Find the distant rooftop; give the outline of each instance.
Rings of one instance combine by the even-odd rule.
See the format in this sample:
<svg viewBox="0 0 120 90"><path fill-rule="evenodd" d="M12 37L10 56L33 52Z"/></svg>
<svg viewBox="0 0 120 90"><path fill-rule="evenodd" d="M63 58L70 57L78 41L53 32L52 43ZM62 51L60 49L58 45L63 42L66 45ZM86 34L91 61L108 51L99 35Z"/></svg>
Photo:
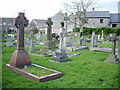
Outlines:
<svg viewBox="0 0 120 90"><path fill-rule="evenodd" d="M86 13L86 17L90 17L93 18L98 17L96 18L108 17L109 19L110 16L109 11L90 11Z"/></svg>
<svg viewBox="0 0 120 90"><path fill-rule="evenodd" d="M115 14L110 14L110 22L115 22L113 23L119 22L120 24L120 13L113 13Z"/></svg>

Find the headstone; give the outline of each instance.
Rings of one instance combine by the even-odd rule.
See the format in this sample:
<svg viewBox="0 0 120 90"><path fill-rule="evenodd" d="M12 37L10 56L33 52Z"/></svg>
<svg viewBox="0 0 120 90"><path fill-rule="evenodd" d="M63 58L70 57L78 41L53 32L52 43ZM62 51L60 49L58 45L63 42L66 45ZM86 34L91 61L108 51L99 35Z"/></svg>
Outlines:
<svg viewBox="0 0 120 90"><path fill-rule="evenodd" d="M82 46L86 46L86 42L85 38L81 37L80 42L81 47Z"/></svg>
<svg viewBox="0 0 120 90"><path fill-rule="evenodd" d="M7 46L9 47L13 47L14 46L12 40L8 40L6 43Z"/></svg>
<svg viewBox="0 0 120 90"><path fill-rule="evenodd" d="M120 63L120 35L118 38L118 54L117 52L118 63Z"/></svg>
<svg viewBox="0 0 120 90"><path fill-rule="evenodd" d="M25 51L24 46L24 28L28 25L28 21L24 15L25 14L20 12L18 15L18 16L15 20L15 26L16 26L18 30L17 31L17 50L15 50L12 56L10 61L10 65L17 67L27 65L31 65L31 61L29 57L27 52Z"/></svg>
<svg viewBox="0 0 120 90"><path fill-rule="evenodd" d="M92 47L97 47L97 41L98 39L97 34L96 36L93 32L92 37Z"/></svg>
<svg viewBox="0 0 120 90"><path fill-rule="evenodd" d="M98 35L98 42L100 39L100 35Z"/></svg>
<svg viewBox="0 0 120 90"><path fill-rule="evenodd" d="M32 53L36 52L35 48L34 47L33 40L31 40L34 38L31 38L31 39L30 42L30 53ZM33 36L33 32L32 31L31 36L32 37Z"/></svg>
<svg viewBox="0 0 120 90"><path fill-rule="evenodd" d="M101 39L103 42L104 38L104 33L102 29L102 34Z"/></svg>
<svg viewBox="0 0 120 90"><path fill-rule="evenodd" d="M40 32L36 34L37 43L40 43L41 41L41 33Z"/></svg>
<svg viewBox="0 0 120 90"><path fill-rule="evenodd" d="M25 45L30 45L30 40L25 40Z"/></svg>
<svg viewBox="0 0 120 90"><path fill-rule="evenodd" d="M61 62L66 62L67 60L67 53L59 52L55 52L55 55L52 56L52 60L54 61Z"/></svg>
<svg viewBox="0 0 120 90"><path fill-rule="evenodd" d="M111 33L108 37L108 41L112 41L112 35Z"/></svg>
<svg viewBox="0 0 120 90"><path fill-rule="evenodd" d="M64 27L63 29L64 25L61 25L62 28L60 29L62 29L60 35L60 42L59 47L60 51L59 52L55 52L55 55L52 56L52 60L55 61L59 62L63 62L67 61L67 53L65 53L66 47L65 43L66 45L66 41L63 41L66 39L64 37L66 34Z"/></svg>
<svg viewBox="0 0 120 90"><path fill-rule="evenodd" d="M110 56L104 61L106 62L113 63L111 64L116 64L117 58L116 54L115 56L116 50L116 36L117 35L113 34L112 45L112 54L108 55Z"/></svg>

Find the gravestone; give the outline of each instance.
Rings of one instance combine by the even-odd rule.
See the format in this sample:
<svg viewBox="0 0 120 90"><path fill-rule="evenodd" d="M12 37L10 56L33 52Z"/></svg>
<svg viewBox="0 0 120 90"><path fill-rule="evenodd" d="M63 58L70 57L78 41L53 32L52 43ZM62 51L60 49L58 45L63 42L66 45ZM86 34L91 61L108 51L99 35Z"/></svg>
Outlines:
<svg viewBox="0 0 120 90"><path fill-rule="evenodd" d="M93 47L97 47L97 42L98 38L96 34L95 36L95 33L92 33L92 41L91 46Z"/></svg>
<svg viewBox="0 0 120 90"><path fill-rule="evenodd" d="M30 45L30 40L25 40L25 45Z"/></svg>
<svg viewBox="0 0 120 90"><path fill-rule="evenodd" d="M116 62L120 63L120 35L118 38L118 51L117 55L118 61Z"/></svg>
<svg viewBox="0 0 120 90"><path fill-rule="evenodd" d="M100 35L98 35L98 40L100 40Z"/></svg>
<svg viewBox="0 0 120 90"><path fill-rule="evenodd" d="M111 64L116 64L117 56L115 55L116 53L116 36L117 35L113 34L112 43L112 54L108 55L110 56L104 61L106 62L113 63Z"/></svg>
<svg viewBox="0 0 120 90"><path fill-rule="evenodd" d="M67 14L68 13L65 13L64 19L65 25L66 35L67 37L67 21L69 20Z"/></svg>
<svg viewBox="0 0 120 90"><path fill-rule="evenodd" d="M14 52L12 56L10 61L10 65L17 67L26 65L30 65L31 63L31 61L29 57L27 52L25 51L24 46L24 28L28 25L28 21L24 15L26 14L20 12L18 15L18 16L15 20L15 26L16 26L18 30L17 31L17 48Z"/></svg>
<svg viewBox="0 0 120 90"><path fill-rule="evenodd" d="M55 49L55 41L52 40L52 29L53 21L52 23L51 18L48 18L46 25L47 23L47 40L45 44L47 49Z"/></svg>
<svg viewBox="0 0 120 90"><path fill-rule="evenodd" d="M41 41L41 32L40 32L36 34L37 43L40 43Z"/></svg>
<svg viewBox="0 0 120 90"><path fill-rule="evenodd" d="M35 47L34 49L33 37L32 39L33 35L33 32L31 32L30 36L31 34L30 46L30 51L28 52L32 53L36 52Z"/></svg>
<svg viewBox="0 0 120 90"><path fill-rule="evenodd" d="M104 33L102 29L102 34L101 39L103 42L104 38Z"/></svg>
<svg viewBox="0 0 120 90"><path fill-rule="evenodd" d="M112 34L110 34L108 38L108 41L112 41Z"/></svg>
<svg viewBox="0 0 120 90"><path fill-rule="evenodd" d="M55 52L55 53L52 57L52 61L63 62L67 61L67 53L65 53L66 47L65 48L64 43L67 44L63 41L65 40L64 37L66 34L64 27L63 29L64 25L65 24L61 24L61 28L62 26L61 30L62 28L60 35L60 40L59 49L60 51L59 52Z"/></svg>
<svg viewBox="0 0 120 90"><path fill-rule="evenodd" d="M8 40L6 43L7 46L9 47L13 47L14 46L12 40Z"/></svg>
<svg viewBox="0 0 120 90"><path fill-rule="evenodd" d="M81 47L82 46L86 46L86 42L85 38L81 37L80 42Z"/></svg>

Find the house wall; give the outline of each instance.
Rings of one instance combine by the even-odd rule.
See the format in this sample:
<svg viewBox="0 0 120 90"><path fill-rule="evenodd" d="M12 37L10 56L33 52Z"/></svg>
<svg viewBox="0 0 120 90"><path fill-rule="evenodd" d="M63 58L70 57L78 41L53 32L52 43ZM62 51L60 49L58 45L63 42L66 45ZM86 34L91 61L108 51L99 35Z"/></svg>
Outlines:
<svg viewBox="0 0 120 90"><path fill-rule="evenodd" d="M88 22L89 23L85 24L85 27L89 27L93 28L100 27L109 27L109 25L110 19L108 18L90 18L89 17ZM103 23L100 23L100 19L103 19Z"/></svg>

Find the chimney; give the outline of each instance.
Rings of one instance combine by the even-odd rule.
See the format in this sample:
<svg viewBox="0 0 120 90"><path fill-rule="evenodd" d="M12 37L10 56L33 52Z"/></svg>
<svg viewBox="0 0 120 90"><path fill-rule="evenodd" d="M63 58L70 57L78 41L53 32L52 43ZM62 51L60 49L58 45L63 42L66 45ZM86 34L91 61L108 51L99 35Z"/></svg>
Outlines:
<svg viewBox="0 0 120 90"><path fill-rule="evenodd" d="M92 11L95 11L95 8L92 8Z"/></svg>

